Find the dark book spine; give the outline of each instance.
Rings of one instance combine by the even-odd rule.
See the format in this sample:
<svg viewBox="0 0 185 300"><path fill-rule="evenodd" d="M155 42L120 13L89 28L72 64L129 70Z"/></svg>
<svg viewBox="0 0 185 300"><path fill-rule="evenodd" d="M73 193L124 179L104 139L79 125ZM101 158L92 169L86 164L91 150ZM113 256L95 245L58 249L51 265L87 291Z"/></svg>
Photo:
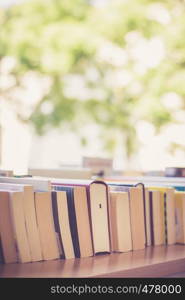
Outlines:
<svg viewBox="0 0 185 300"><path fill-rule="evenodd" d="M74 199L73 190L71 189L69 190L67 190L67 202L68 208L69 220L71 233L73 245L74 249L75 257L80 258L81 256L79 242L77 226L77 223L75 210Z"/></svg>
<svg viewBox="0 0 185 300"><path fill-rule="evenodd" d="M0 263L4 263L5 262L3 252L2 243L0 238Z"/></svg>
<svg viewBox="0 0 185 300"><path fill-rule="evenodd" d="M87 186L86 187L87 203L88 209L88 213L90 224L90 230L92 243L93 253L95 253L94 246L93 234L92 225L91 211L90 196L90 187L89 185Z"/></svg>
<svg viewBox="0 0 185 300"><path fill-rule="evenodd" d="M167 195L168 194L164 193L164 220L165 234L165 244L168 244L168 230L167 225L168 227L167 220Z"/></svg>
<svg viewBox="0 0 185 300"><path fill-rule="evenodd" d="M59 249L60 247L62 251L61 258L64 258L65 255L63 247L63 243L62 241L60 228L58 212L57 197L57 193L54 191L52 191L52 207L53 217L54 221L55 231L57 235L57 240L59 243Z"/></svg>
<svg viewBox="0 0 185 300"><path fill-rule="evenodd" d="M153 195L152 191L149 191L149 203L150 219L150 227L151 241L151 245L154 245L155 244L154 231L154 227L153 212Z"/></svg>

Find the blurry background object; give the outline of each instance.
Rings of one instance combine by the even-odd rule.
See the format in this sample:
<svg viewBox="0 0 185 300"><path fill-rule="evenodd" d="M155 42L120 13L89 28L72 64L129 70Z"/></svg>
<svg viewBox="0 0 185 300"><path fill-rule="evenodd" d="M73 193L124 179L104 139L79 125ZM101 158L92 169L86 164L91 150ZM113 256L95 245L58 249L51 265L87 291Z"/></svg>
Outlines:
<svg viewBox="0 0 185 300"><path fill-rule="evenodd" d="M165 176L170 177L185 177L185 167L180 167L182 168L178 167L168 167L166 168L165 169Z"/></svg>
<svg viewBox="0 0 185 300"><path fill-rule="evenodd" d="M123 174L121 175L126 176L140 176L144 175L144 173L140 171L130 170L123 172Z"/></svg>
<svg viewBox="0 0 185 300"><path fill-rule="evenodd" d="M76 179L74 178L83 179L91 179L92 175L92 172L90 168L67 168L63 167L62 169L61 167L57 169L30 169L28 170L28 174L34 176L38 176L54 178L63 178Z"/></svg>
<svg viewBox="0 0 185 300"><path fill-rule="evenodd" d="M26 174L29 168L59 168L63 163L81 164L83 156L100 157L110 157L113 161L113 168L117 171L134 171L145 172L152 170L162 170L167 166L181 166L185 160L185 141L182 137L185 129L185 72L184 68L185 54L185 45L183 37L185 29L183 1L119 0L96 1L78 0L7 0L0 3L0 125L2 132L0 148L2 169L12 169L17 174Z"/></svg>
<svg viewBox="0 0 185 300"><path fill-rule="evenodd" d="M147 176L158 176L156 177L161 176L165 176L165 171L163 170L154 170L156 171L151 170L150 171L144 172L144 174L142 175Z"/></svg>
<svg viewBox="0 0 185 300"><path fill-rule="evenodd" d="M11 177L14 175L12 170L4 170L0 169L0 176Z"/></svg>
<svg viewBox="0 0 185 300"><path fill-rule="evenodd" d="M113 171L113 161L112 159L97 157L83 157L83 167L86 168L90 168L92 171L93 175L96 175L100 177L107 176L111 175Z"/></svg>

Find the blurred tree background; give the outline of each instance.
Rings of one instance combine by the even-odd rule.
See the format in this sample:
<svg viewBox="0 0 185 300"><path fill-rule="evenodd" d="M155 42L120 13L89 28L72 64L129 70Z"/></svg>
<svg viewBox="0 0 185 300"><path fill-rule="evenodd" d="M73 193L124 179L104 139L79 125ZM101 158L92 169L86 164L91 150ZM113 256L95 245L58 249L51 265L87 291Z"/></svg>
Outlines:
<svg viewBox="0 0 185 300"><path fill-rule="evenodd" d="M31 0L16 5L0 9L0 95L9 102L16 113L18 118L33 125L38 134L42 135L51 128L56 127L76 131L84 145L89 141L81 133L81 128L90 122L94 123L99 127L100 135L106 149L113 152L118 140L122 142L128 158L135 152L138 147L136 127L139 120L145 120L153 124L158 131L169 122L181 122L176 119L176 113L185 108L185 44L184 40L185 28L185 1L181 0L109 0L105 1L69 0ZM39 94L24 98L24 89L27 87L34 90L33 78L41 88Z"/></svg>

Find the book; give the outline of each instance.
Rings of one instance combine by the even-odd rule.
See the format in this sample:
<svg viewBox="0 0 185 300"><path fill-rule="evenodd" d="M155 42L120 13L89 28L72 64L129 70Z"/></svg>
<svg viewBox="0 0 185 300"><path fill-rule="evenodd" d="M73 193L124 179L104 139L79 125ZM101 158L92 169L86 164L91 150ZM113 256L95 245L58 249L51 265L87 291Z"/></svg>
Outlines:
<svg viewBox="0 0 185 300"><path fill-rule="evenodd" d="M86 188L82 186L76 186L73 191L74 193L74 203L76 215L77 225L78 235L79 239L80 251L81 257L84 257L93 256L92 234L91 232L90 221L90 217L88 207L87 197Z"/></svg>
<svg viewBox="0 0 185 300"><path fill-rule="evenodd" d="M144 205L143 194L141 189L137 187L131 187L130 190L130 204L131 222L132 242L133 251L134 250L144 249L145 247L146 240L145 229L145 222L144 209Z"/></svg>
<svg viewBox="0 0 185 300"><path fill-rule="evenodd" d="M43 191L50 191L51 189L51 183L49 179L41 177L23 177L19 178L15 177L0 177L0 182L3 183L10 183L21 184L25 184L32 185L34 189L34 190Z"/></svg>
<svg viewBox="0 0 185 300"><path fill-rule="evenodd" d="M36 218L37 217L38 226L40 237L43 256L43 259L46 260L58 259L61 255L60 250L57 239L57 236L55 230L53 217L52 208L51 192L40 192L36 191L35 194Z"/></svg>
<svg viewBox="0 0 185 300"><path fill-rule="evenodd" d="M149 199L150 219L150 229L151 241L151 245L157 246L165 243L165 225L164 214L163 195L157 190L149 190Z"/></svg>
<svg viewBox="0 0 185 300"><path fill-rule="evenodd" d="M69 187L63 186L65 187L60 186L59 188L58 186L58 190L65 191L67 196L67 201L69 217L69 221L71 234L73 245L73 246L75 257L80 258L80 248L78 235L77 224L75 209L74 202L74 198L73 187Z"/></svg>
<svg viewBox="0 0 185 300"><path fill-rule="evenodd" d="M37 224L35 207L34 194L33 188L31 185L4 183L0 183L0 189L5 189L15 191L19 191L23 192L24 198L23 204L25 220L26 224L26 230L30 249L31 259L33 261L38 261L42 260L42 255L40 239L38 228Z"/></svg>
<svg viewBox="0 0 185 300"><path fill-rule="evenodd" d="M116 182L106 181L107 183L110 187L112 191L122 191L127 192L129 193L130 213L131 223L132 245L133 250L138 250L143 249L145 248L146 240L146 230L145 209L144 205L145 201L145 191L143 185L141 185L135 186L131 184L129 185L125 184L122 182Z"/></svg>
<svg viewBox="0 0 185 300"><path fill-rule="evenodd" d="M144 202L145 200L145 207L144 205L145 211L145 228L146 230L145 229L146 237L146 246L150 246L152 245L151 234L151 215L150 206L149 193L149 189L145 187L145 197Z"/></svg>
<svg viewBox="0 0 185 300"><path fill-rule="evenodd" d="M115 252L126 252L132 250L131 224L130 215L129 197L128 192L111 192L110 195L110 207L111 229L112 239L111 237L112 243L112 251Z"/></svg>
<svg viewBox="0 0 185 300"><path fill-rule="evenodd" d="M117 177L117 176L112 178L112 182L121 182L128 185L130 184L131 185L138 184L136 183L141 182L144 184L145 188L148 187L154 186L159 188L162 187L173 188L178 191L185 191L185 183L184 178L176 177L171 178L169 177L156 177L152 176L140 177ZM110 177L109 179L105 179L109 181L110 181Z"/></svg>
<svg viewBox="0 0 185 300"><path fill-rule="evenodd" d="M176 243L181 244L185 244L185 193L183 192L175 192L175 200L176 218Z"/></svg>
<svg viewBox="0 0 185 300"><path fill-rule="evenodd" d="M53 179L51 181L53 185L81 186L85 187L87 195L88 205L90 214L90 221L92 233L93 246L93 250L94 254L105 252L110 252L111 247L110 244L110 227L108 215L109 215L109 204L108 188L107 184L102 181L84 180L77 180Z"/></svg>
<svg viewBox="0 0 185 300"><path fill-rule="evenodd" d="M162 202L161 209L162 210L164 214L165 234L165 243L169 245L174 244L175 244L176 240L175 223L175 191L173 188L167 187L151 187L152 190L156 190L160 191L162 199L161 202Z"/></svg>
<svg viewBox="0 0 185 300"><path fill-rule="evenodd" d="M85 257L92 256L93 254L92 240L91 233L88 208L86 191L85 187L81 186L55 186L54 189L66 191L67 195L67 199L69 218L70 227L75 255L77 257Z"/></svg>
<svg viewBox="0 0 185 300"><path fill-rule="evenodd" d="M9 191L9 196L10 210L14 231L18 253L18 261L22 262L23 263L27 262L31 262L31 256L28 238L27 236L26 225L24 210L24 196L23 192L17 191Z"/></svg>
<svg viewBox="0 0 185 300"><path fill-rule="evenodd" d="M167 184L172 185L175 183L179 184L180 183L185 183L185 179L181 177L174 177L156 176L114 176L110 177L105 177L104 179L105 181L126 182L134 183L141 182L145 184L148 182L149 182L153 184L163 183Z"/></svg>
<svg viewBox="0 0 185 300"><path fill-rule="evenodd" d="M8 191L1 191L0 189L0 231L1 243L2 261L6 263L14 263L18 261L18 257L16 241L15 237L14 230L10 208L10 196Z"/></svg>
<svg viewBox="0 0 185 300"><path fill-rule="evenodd" d="M64 258L68 259L73 258L75 258L74 250L70 227L69 218L68 208L67 197L66 191L62 191L56 190L58 191L52 191L52 204L53 212L55 227L55 231L58 231L59 236L59 240L62 250Z"/></svg>

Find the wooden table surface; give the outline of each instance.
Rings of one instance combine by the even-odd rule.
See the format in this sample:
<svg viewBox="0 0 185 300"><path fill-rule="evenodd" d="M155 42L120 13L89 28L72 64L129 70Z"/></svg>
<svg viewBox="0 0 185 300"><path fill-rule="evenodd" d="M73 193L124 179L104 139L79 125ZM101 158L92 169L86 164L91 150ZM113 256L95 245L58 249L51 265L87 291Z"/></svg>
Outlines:
<svg viewBox="0 0 185 300"><path fill-rule="evenodd" d="M185 245L174 245L170 246L164 246L148 247L145 249L132 252L122 253L114 253L79 259L57 260L20 264L0 264L0 277L16 277L29 278L33 277L40 278L38 277L60 278L69 277L67 278L85 277L83 278L92 277L166 277L172 274L185 272Z"/></svg>

